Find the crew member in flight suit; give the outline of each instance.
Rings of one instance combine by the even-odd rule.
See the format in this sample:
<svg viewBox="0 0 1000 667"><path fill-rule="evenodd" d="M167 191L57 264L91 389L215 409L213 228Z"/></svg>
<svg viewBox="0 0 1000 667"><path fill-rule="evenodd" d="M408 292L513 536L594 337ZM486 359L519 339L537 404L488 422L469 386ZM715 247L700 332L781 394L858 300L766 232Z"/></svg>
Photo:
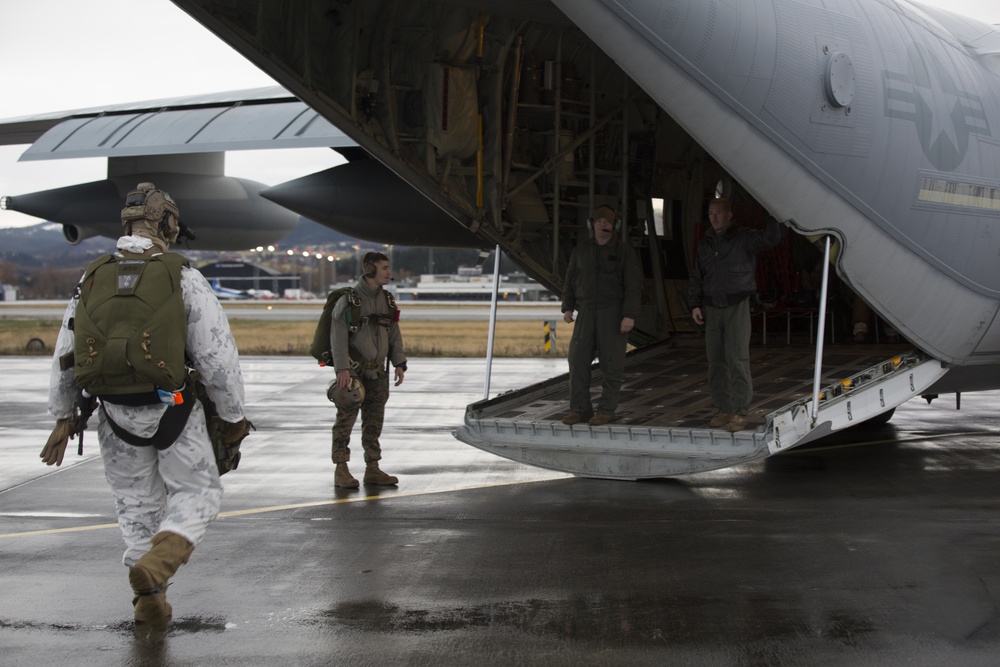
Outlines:
<svg viewBox="0 0 1000 667"><path fill-rule="evenodd" d="M408 364L398 324L398 310L391 294L383 288L392 280L388 257L381 252L367 252L362 263L364 273L354 287L353 292L340 298L334 306L331 321L331 346L338 390L347 390L356 377L363 388L360 408L362 423L361 436L366 468L364 484L396 486L398 478L382 471L378 465L382 456L379 438L383 427L385 405L389 396L388 360L394 368L394 385L399 386L403 381ZM334 486L345 488L359 488L358 480L350 474L347 463L350 459L350 437L358 415L359 406L342 403L338 404L337 418L332 428L332 460L335 465ZM351 298L359 298L358 322L348 322L352 314Z"/></svg>
<svg viewBox="0 0 1000 667"><path fill-rule="evenodd" d="M716 198L709 203L708 212L710 227L697 248L696 261L689 277L689 302L694 323L705 326L706 349L709 371L709 387L713 402L718 411L709 424L711 428L724 428L732 432L738 432L746 427L752 396L752 384L749 359L750 321L749 298L757 292L756 277L756 255L778 244L782 237L782 227L772 216L763 231L745 228L734 223L731 204L726 198Z"/></svg>
<svg viewBox="0 0 1000 667"><path fill-rule="evenodd" d="M190 555L219 511L223 490L203 408L191 391L184 358L196 370L224 425L224 442L245 431L244 390L237 349L223 309L206 279L181 256L167 251L181 232L194 237L180 222L179 210L168 193L142 182L128 197L122 215L124 234L117 242L117 252L93 262L66 309L54 351L48 409L58 423L40 456L47 465L61 465L68 438L83 430L73 418L81 387L100 386L111 395L94 392L100 399L97 433L106 477L114 496L120 530L126 547L122 560L129 570L137 635L165 629L173 611L164 594L169 580ZM148 380L144 363L180 377L177 391L158 391ZM124 333L143 338L116 346L115 337ZM145 321L138 327L113 328L135 317Z"/></svg>
<svg viewBox="0 0 1000 667"><path fill-rule="evenodd" d="M568 354L570 394L570 411L562 420L564 424L571 425L587 419L591 425L602 425L615 421L624 371L628 334L633 328L641 308L643 274L636 252L615 235L620 226L616 213L610 206L600 206L595 210L589 223L591 234L588 240L576 246L571 254L565 278L561 310L566 323L574 322L574 309L577 314ZM590 395L591 367L596 352L603 378L602 391L595 414Z"/></svg>

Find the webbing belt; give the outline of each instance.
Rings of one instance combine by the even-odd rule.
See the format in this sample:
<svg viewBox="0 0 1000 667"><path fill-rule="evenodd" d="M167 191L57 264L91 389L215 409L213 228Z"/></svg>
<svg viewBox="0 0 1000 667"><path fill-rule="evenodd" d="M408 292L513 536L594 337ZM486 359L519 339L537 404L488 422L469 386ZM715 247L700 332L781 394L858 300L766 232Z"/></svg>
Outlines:
<svg viewBox="0 0 1000 667"><path fill-rule="evenodd" d="M352 358L351 361L351 368L356 369L360 368L366 370L382 370L382 365L378 363L373 362L363 361L356 360Z"/></svg>
<svg viewBox="0 0 1000 667"><path fill-rule="evenodd" d="M159 450L164 450L170 447L177 439L185 427L194 405L195 398L189 383L181 391L183 402L178 405L168 406L159 423L156 433L148 438L137 436L129 432L112 420L102 405L102 413L115 434L125 442L131 445L139 447L153 446Z"/></svg>
<svg viewBox="0 0 1000 667"><path fill-rule="evenodd" d="M364 325L381 326L388 328L394 321L390 316L382 315L371 315L360 318L359 324Z"/></svg>

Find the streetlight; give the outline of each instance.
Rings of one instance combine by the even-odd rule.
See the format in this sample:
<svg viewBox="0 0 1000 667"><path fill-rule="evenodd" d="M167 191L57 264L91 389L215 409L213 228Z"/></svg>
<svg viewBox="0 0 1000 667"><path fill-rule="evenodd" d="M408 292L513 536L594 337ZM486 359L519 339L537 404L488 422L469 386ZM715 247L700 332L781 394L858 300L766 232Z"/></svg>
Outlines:
<svg viewBox="0 0 1000 667"><path fill-rule="evenodd" d="M318 251L314 256L316 260L320 260L319 267L319 280L317 288L321 293L325 294L327 290L324 279L324 270L322 260L324 255Z"/></svg>
<svg viewBox="0 0 1000 667"><path fill-rule="evenodd" d="M307 284L306 291L312 293L312 282L311 271L309 265L304 260L302 263L302 272L307 280ZM310 251L302 251L302 258L308 258L310 255Z"/></svg>
<svg viewBox="0 0 1000 667"><path fill-rule="evenodd" d="M291 263L292 270L295 271L296 265L294 258L294 254L295 254L293 249L288 249L286 252L288 256ZM300 281L298 290L299 298L301 298L302 283L301 276L299 274Z"/></svg>
<svg viewBox="0 0 1000 667"><path fill-rule="evenodd" d="M337 269L336 258L334 254L330 254L326 256L327 261L332 264L332 277L329 282L334 286L337 282Z"/></svg>

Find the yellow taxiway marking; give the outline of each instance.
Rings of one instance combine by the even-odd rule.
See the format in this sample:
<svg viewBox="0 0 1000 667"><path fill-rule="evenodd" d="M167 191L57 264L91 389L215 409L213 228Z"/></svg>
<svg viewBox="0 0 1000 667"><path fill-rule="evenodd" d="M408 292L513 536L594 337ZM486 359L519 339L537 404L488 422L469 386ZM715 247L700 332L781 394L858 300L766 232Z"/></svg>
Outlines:
<svg viewBox="0 0 1000 667"><path fill-rule="evenodd" d="M372 495L360 497L298 503L225 512L219 513L218 518L228 518L314 507L318 507L348 503L420 496L497 487L515 484L523 484L550 481L561 477L550 478L517 482L497 483L433 491L424 491L408 493L396 493L389 495ZM63 528L0 534L0 539L6 539L20 537L40 536L118 528L117 522L112 524L98 524Z"/></svg>
<svg viewBox="0 0 1000 667"><path fill-rule="evenodd" d="M360 497L298 503L226 512L221 512L217 518L228 518L314 507L318 507L348 503L420 496L497 487L515 484L527 484L561 479L562 477L549 478L517 482L496 483L434 491L424 491L408 493L396 493L389 495L372 495ZM782 454L805 454L813 452L855 447L885 444L935 440L969 434L969 432L956 432L956 433L877 440L799 449L793 448ZM0 539L60 534L116 528L118 523L92 525L4 534L0 534Z"/></svg>

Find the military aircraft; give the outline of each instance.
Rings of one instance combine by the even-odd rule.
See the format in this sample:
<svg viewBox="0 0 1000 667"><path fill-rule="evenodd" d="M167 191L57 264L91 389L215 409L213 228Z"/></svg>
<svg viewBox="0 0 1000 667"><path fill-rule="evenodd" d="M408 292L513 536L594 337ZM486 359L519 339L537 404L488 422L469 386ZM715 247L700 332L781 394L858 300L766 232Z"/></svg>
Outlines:
<svg viewBox="0 0 1000 667"><path fill-rule="evenodd" d="M624 219L622 235L643 254L648 302L631 340L638 346L623 391L634 399L618 423L600 427L562 426L558 395L566 380L470 405L458 438L510 458L581 475L634 479L710 469L769 455L865 420L888 418L896 406L913 397L1000 387L1000 176L1000 32L993 26L907 0L519 0L343 0L333 3L287 3L280 0L173 0L179 6L279 82L470 232L500 246L532 276L559 293L570 248L586 234L584 222L597 204L610 204ZM730 435L667 416L671 403L697 401L697 388L678 398L653 389L680 386L692 366L668 369L684 352L664 343L687 325L681 290L708 201L714 194L729 197L741 222L753 226L772 214L821 259L824 298L833 278L865 302L914 347L853 371L831 363L819 329L813 386L778 373L770 383L796 386L797 396L763 406L756 430ZM792 297L807 266L788 248L760 262L769 272L771 312L797 313ZM826 303L801 310L825 318Z"/></svg>
<svg viewBox="0 0 1000 667"><path fill-rule="evenodd" d="M165 190L178 202L185 224L198 235L190 247L206 250L240 250L276 242L295 229L301 215L356 238L394 244L480 247L482 243L377 162L372 161L349 138L280 86L140 102L0 120L0 145L31 143L21 161L101 157L108 157L108 179L26 194L4 194L0 207L62 224L65 238L72 245L97 234L116 239L121 233L119 217L124 197L139 182L148 181ZM251 180L224 176L224 151L328 146L349 158L347 164L272 187ZM378 235L373 235L372 218L382 222ZM450 226L455 229L434 234Z"/></svg>
<svg viewBox="0 0 1000 667"><path fill-rule="evenodd" d="M527 273L558 293L569 252L586 234L587 215L600 203L616 207L624 221L621 234L642 253L648 302L631 340L635 344L623 391L629 398L618 422L603 427L563 426L565 377L471 405L456 435L465 442L516 460L586 476L632 479L708 470L774 454L866 420L884 419L910 397L1000 388L1000 180L1000 34L995 27L908 0L384 0L290 3L279 0L173 0L177 5L248 58L372 157L446 213L441 230L461 229L504 249ZM773 214L814 254L810 259L788 246L760 262L768 288L759 317L807 313L818 344L814 364L797 356L765 376L776 389L756 408L754 430L732 434L709 429L692 376L698 355L676 345L689 322L680 294L709 199L718 194L733 200L739 221L752 227ZM811 318L825 319L827 288L836 280L864 301L913 346L871 363L834 357ZM799 280L818 255L823 271L819 305L796 307ZM322 201L323 179L309 180L310 201ZM801 380L814 367L813 383Z"/></svg>

